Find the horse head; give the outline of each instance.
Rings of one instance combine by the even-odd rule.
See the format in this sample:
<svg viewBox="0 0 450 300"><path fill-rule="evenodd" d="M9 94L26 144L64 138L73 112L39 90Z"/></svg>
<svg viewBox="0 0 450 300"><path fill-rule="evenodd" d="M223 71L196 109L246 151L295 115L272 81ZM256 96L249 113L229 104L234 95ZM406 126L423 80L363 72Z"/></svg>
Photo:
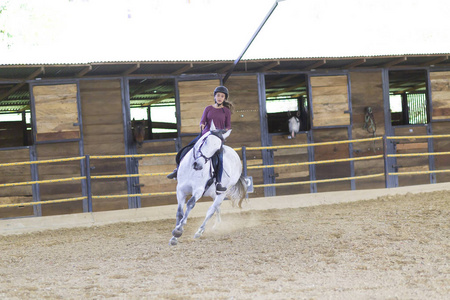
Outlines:
<svg viewBox="0 0 450 300"><path fill-rule="evenodd" d="M231 130L217 129L212 122L211 126L210 131L204 134L196 143L193 150L194 160L195 160L193 166L195 170L202 170L204 165L210 160L212 156L222 149L225 139L231 134ZM203 157L203 164L198 160Z"/></svg>
<svg viewBox="0 0 450 300"><path fill-rule="evenodd" d="M300 113L301 112L297 111L296 115L292 115L290 111L288 111L288 115L289 119L288 121L289 131L290 135L288 136L289 140L291 138L295 138L295 134L299 132L300 130Z"/></svg>
<svg viewBox="0 0 450 300"><path fill-rule="evenodd" d="M138 144L138 147L142 147L143 142L145 138L145 127L144 120L142 120L136 121L134 118L132 121L132 127L133 137L134 141Z"/></svg>

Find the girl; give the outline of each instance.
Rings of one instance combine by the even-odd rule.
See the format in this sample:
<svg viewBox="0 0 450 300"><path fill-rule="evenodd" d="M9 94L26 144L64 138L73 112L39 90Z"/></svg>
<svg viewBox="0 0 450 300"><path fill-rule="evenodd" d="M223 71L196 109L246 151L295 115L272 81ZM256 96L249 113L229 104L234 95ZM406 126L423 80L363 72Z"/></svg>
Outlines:
<svg viewBox="0 0 450 300"><path fill-rule="evenodd" d="M186 146L178 152L176 159L177 165L178 166L182 157L186 153L191 149L202 135L209 131L213 121L216 129L223 129L227 130L231 129L231 115L233 108L233 104L228 101L229 92L225 86L217 86L214 91L214 97L215 103L206 107L204 110L200 123L201 134L200 134ZM220 194L227 190L221 184L222 175L223 169L223 153L221 150L218 155L219 159L216 177L216 192ZM177 167L171 174L167 175L167 178L172 179L176 178L177 172Z"/></svg>

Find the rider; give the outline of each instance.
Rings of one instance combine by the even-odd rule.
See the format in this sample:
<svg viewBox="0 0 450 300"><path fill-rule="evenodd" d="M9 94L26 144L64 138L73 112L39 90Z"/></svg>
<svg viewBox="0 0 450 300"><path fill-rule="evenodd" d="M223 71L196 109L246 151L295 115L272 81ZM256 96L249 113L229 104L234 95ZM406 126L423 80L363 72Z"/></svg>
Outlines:
<svg viewBox="0 0 450 300"><path fill-rule="evenodd" d="M204 110L200 123L201 133L185 147L178 152L176 160L178 165L181 159L180 156L184 149L188 147L192 147L198 140L201 136L210 130L211 123L213 120L216 129L223 129L227 130L231 129L231 115L233 108L233 104L228 101L229 92L225 86L217 86L214 91L214 97L215 103L206 107ZM222 186L221 182L223 170L223 152L219 150L218 161L218 165L216 177L216 192L220 194L227 190ZM166 177L173 180L177 175L177 168L170 174Z"/></svg>

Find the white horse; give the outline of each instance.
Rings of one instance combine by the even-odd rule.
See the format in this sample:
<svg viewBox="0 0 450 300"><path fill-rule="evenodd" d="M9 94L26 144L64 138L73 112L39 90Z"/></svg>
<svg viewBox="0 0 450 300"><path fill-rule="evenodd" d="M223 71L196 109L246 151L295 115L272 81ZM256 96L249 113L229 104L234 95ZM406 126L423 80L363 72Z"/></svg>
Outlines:
<svg viewBox="0 0 450 300"><path fill-rule="evenodd" d="M241 208L241 204L245 197L247 192L247 186L245 178L242 174L242 166L241 161L237 153L231 148L223 144L225 139L230 135L231 131L217 130L212 123L210 132L206 133L199 139L191 150L183 157L178 168L177 177L177 188L176 190L178 205L176 217L176 226L172 233L173 236L170 241L170 245L176 245L183 232L183 226L186 225L188 216L198 200L203 196L208 196L214 199L213 203L208 210L204 221L195 233L194 238L199 238L204 232L207 221L216 213L217 223L220 222L220 206L227 195L232 201L233 205L238 204ZM223 166L222 185L228 189L222 194L216 194L215 184L212 179L214 170L212 160L213 155L222 149L223 153ZM192 195L190 199L186 202L187 195ZM186 204L186 211L183 210Z"/></svg>
<svg viewBox="0 0 450 300"><path fill-rule="evenodd" d="M289 126L289 130L290 136L289 134L288 139L295 138L295 136L300 130L300 121L299 116L300 118L300 114L298 111L296 115L291 115L291 113L289 110L288 115L289 119L288 122Z"/></svg>

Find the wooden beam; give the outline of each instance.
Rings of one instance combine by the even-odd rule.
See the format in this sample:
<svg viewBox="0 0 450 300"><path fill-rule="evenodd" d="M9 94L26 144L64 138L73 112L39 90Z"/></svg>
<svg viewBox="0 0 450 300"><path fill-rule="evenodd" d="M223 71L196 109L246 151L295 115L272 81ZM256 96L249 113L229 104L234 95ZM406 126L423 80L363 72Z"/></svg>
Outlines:
<svg viewBox="0 0 450 300"><path fill-rule="evenodd" d="M151 100L148 102L140 105L143 107L145 107L160 103L161 102L164 100L168 99L173 98L175 97L175 93L169 93L164 96L157 99Z"/></svg>
<svg viewBox="0 0 450 300"><path fill-rule="evenodd" d="M280 61L278 60L276 61L271 63L264 66L259 69L258 68L258 72L263 72L271 69L275 67L280 65Z"/></svg>
<svg viewBox="0 0 450 300"><path fill-rule="evenodd" d="M172 73L172 75L179 75L192 68L193 68L193 63L191 63L187 65Z"/></svg>
<svg viewBox="0 0 450 300"><path fill-rule="evenodd" d="M362 64L364 64L366 61L366 59L360 59L358 60L357 60L342 67L342 69L350 69Z"/></svg>
<svg viewBox="0 0 450 300"><path fill-rule="evenodd" d="M217 71L217 73L221 74L226 72L232 68L233 66L233 64L229 64L231 65L228 65Z"/></svg>
<svg viewBox="0 0 450 300"><path fill-rule="evenodd" d="M407 59L407 57L403 57L396 59L383 65L382 66L382 67L387 68L401 63L406 61Z"/></svg>
<svg viewBox="0 0 450 300"><path fill-rule="evenodd" d="M282 78L275 81L269 82L271 83L266 83L266 89L269 88L271 88L281 83L288 81L293 78L297 77L299 75L295 74L293 75L289 75L282 77Z"/></svg>
<svg viewBox="0 0 450 300"><path fill-rule="evenodd" d="M41 66L26 78L26 79L12 87L10 90L0 95L0 101L2 101L25 85L27 80L30 80L34 79L39 75L45 73L45 68L42 66Z"/></svg>
<svg viewBox="0 0 450 300"><path fill-rule="evenodd" d="M305 68L303 69L307 70L310 70L315 69L321 66L326 64L326 59L321 59L323 60L320 60L312 64Z"/></svg>
<svg viewBox="0 0 450 300"><path fill-rule="evenodd" d="M447 60L448 60L449 56L448 55L446 56L442 56L435 59L429 62L421 64L420 66L434 66L434 65L444 61Z"/></svg>
<svg viewBox="0 0 450 300"><path fill-rule="evenodd" d="M92 70L92 65L90 65L86 67L78 73L77 72L76 77L81 77L83 76Z"/></svg>
<svg viewBox="0 0 450 300"><path fill-rule="evenodd" d="M140 63L138 63L136 64L127 70L121 75L126 76L132 73L138 69L140 68Z"/></svg>
<svg viewBox="0 0 450 300"><path fill-rule="evenodd" d="M266 98L273 97L277 96L283 93L292 91L293 90L297 89L297 88L306 86L306 82L303 82L297 85L289 87L276 92L271 93L266 95Z"/></svg>

